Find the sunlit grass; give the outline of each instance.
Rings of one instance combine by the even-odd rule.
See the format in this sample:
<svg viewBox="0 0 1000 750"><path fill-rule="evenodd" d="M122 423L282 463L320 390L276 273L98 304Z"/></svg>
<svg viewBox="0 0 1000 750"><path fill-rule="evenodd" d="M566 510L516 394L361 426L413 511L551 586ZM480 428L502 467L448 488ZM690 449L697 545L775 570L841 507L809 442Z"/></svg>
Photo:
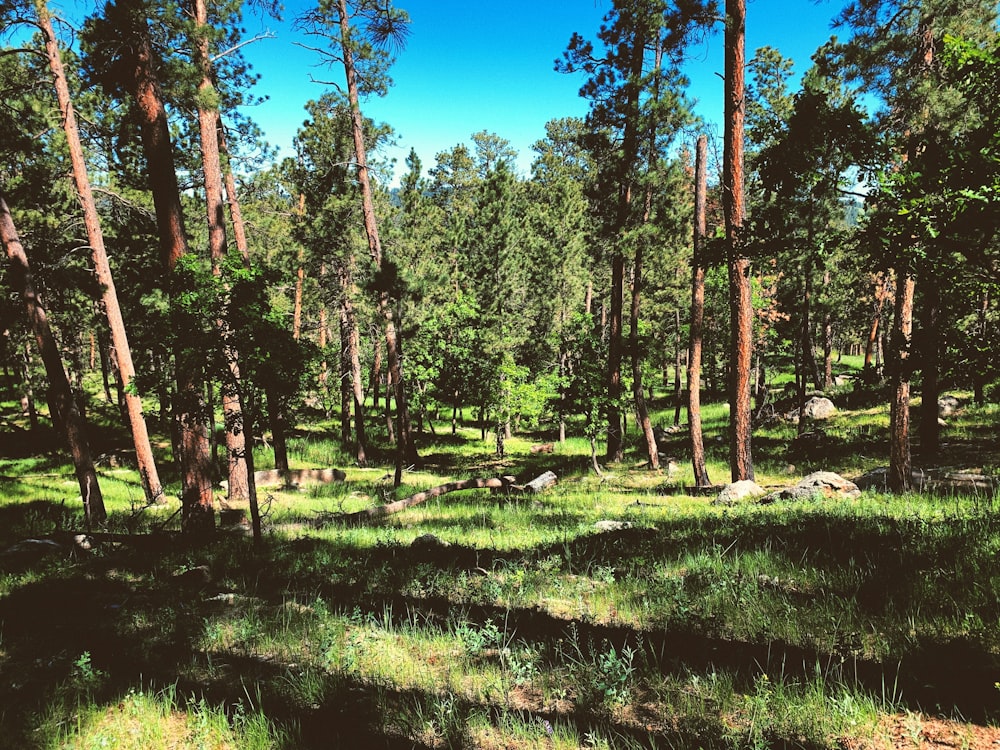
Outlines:
<svg viewBox="0 0 1000 750"><path fill-rule="evenodd" d="M816 748L845 746L844 737L871 737L880 716L908 705L892 686L891 671L908 655L954 641L997 653L1000 534L993 497L865 494L856 499L721 507L689 490L692 480L686 432L674 434L664 452L677 460L675 469L645 470L637 432L631 424L626 458L597 476L589 469L589 441L574 436L548 454L529 453L545 433L509 439L503 460L472 424L423 438L426 467L406 469L401 487L392 487L392 453L385 445L371 468L355 467L332 422L303 429L289 444L293 468L343 468L346 482L260 487L265 537L257 547L238 535L221 536L208 547L175 541L154 548L105 545L13 569L0 577L0 598L56 584L56 593L94 586L101 630L134 651L174 659L158 666L186 687L145 687L135 675L106 673L63 645L67 631L44 632L58 647L42 646L6 626L0 633L0 668L63 670L70 678L39 694L25 733L44 738L42 747L294 747L303 742L294 719L328 711L376 736L436 747L633 747L645 731L674 746L760 747L789 742ZM788 453L798 428L786 422L755 430L757 482L767 488L785 485L818 468L853 476L885 462L886 408L843 411L822 425L831 449L805 458ZM0 493L9 488L6 540L50 535L83 523L74 477L64 458L0 459ZM552 466L560 481L543 493L450 492L368 525L344 526L336 516L401 498L457 478L511 474L524 481ZM133 470L100 467L113 531L178 529L177 501L146 509ZM710 476L718 484L729 482L726 405L706 404L704 418ZM968 406L945 427L944 440L979 440L996 432L997 408ZM889 687L880 692L853 680L854 660L886 665ZM812 655L809 663L788 664L769 656L768 644ZM709 663L672 648L677 639L716 654ZM195 588L181 582L184 572L199 565L210 572ZM672 424L672 408L655 413L660 425ZM258 446L259 468L268 468L268 450ZM617 529L600 531L597 521L621 522ZM282 726L268 711L281 706ZM225 699L207 699L206 685Z"/></svg>

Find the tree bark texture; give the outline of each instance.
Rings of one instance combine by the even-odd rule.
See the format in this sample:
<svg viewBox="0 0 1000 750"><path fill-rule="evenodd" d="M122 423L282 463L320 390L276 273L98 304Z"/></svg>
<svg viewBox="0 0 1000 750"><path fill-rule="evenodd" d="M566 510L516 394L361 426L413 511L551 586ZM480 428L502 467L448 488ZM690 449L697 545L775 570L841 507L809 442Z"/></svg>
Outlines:
<svg viewBox="0 0 1000 750"><path fill-rule="evenodd" d="M358 179L361 190L364 226L370 255L377 269L383 270L384 261L375 210L364 139L364 125L359 99L357 76L351 45L351 31L346 0L337 0L341 37L341 46L352 119L352 130ZM403 463L419 465L420 461L413 438L403 376L402 362L392 304L387 290L382 289L378 295L378 307L384 319L387 363L393 387L398 425L397 434L397 449ZM397 479L400 473L397 467Z"/></svg>
<svg viewBox="0 0 1000 750"><path fill-rule="evenodd" d="M161 256L168 273L172 273L178 260L188 253L188 249L167 117L155 70L154 58L145 18L131 19L132 27L126 31L133 36L132 86L140 122L140 131L155 208ZM202 414L204 407L195 354L179 346L176 355L175 370L178 390L175 409L175 420L180 433L180 462L182 485L182 526L185 531L197 532L214 529L211 463L208 440Z"/></svg>
<svg viewBox="0 0 1000 750"><path fill-rule="evenodd" d="M912 273L897 269L896 294L893 328L893 348L895 356L893 379L893 392L890 411L890 462L888 476L888 485L891 491L898 493L912 489L912 473L909 414L913 309L915 282Z"/></svg>
<svg viewBox="0 0 1000 750"><path fill-rule="evenodd" d="M633 273L633 280L630 316L630 342L633 383L633 396L636 409L637 420L644 438L649 468L654 471L659 469L658 447L655 438L642 386L641 357L638 334L643 263L642 241L638 241L636 245Z"/></svg>
<svg viewBox="0 0 1000 750"><path fill-rule="evenodd" d="M694 225L692 271L692 290L690 336L687 376L689 433L691 442L694 483L695 487L707 487L711 485L706 466L700 407L700 390L705 294L705 270L701 259L706 233L707 161L707 136L702 135L698 138L696 148Z"/></svg>
<svg viewBox="0 0 1000 750"><path fill-rule="evenodd" d="M659 469L658 448L652 426L643 390L641 359L639 347L639 322L643 275L643 242L640 238L635 244L630 315L630 348L633 382L633 397L636 409L637 422L645 442L649 468L654 471ZM652 214L653 188L650 184L645 193L642 219L643 225L648 223ZM656 125L654 120L649 129L649 171L654 169L656 135ZM662 42L657 38L654 69L659 69L662 61ZM659 100L658 78L652 96L654 103ZM638 71L641 73L641 63Z"/></svg>
<svg viewBox="0 0 1000 750"><path fill-rule="evenodd" d="M35 6L45 45L49 66L52 73L71 160L74 181L84 215L84 221L91 249L95 275L101 288L101 302L109 327L118 370L123 383L124 403L136 453L138 470L147 504L162 500L163 492L153 454L139 394L129 387L135 377L135 369L101 228L100 221L92 191L68 84L47 5L44 0L36 0Z"/></svg>
<svg viewBox="0 0 1000 750"><path fill-rule="evenodd" d="M929 283L924 286L923 305L921 313L922 329L920 340L921 356L921 374L920 449L920 453L925 459L938 453L940 432L938 421L939 376L941 344L940 313L941 304L939 286L933 283ZM927 278L933 278L933 274L929 274Z"/></svg>
<svg viewBox="0 0 1000 750"><path fill-rule="evenodd" d="M35 288L27 256L19 237L4 195L0 190L0 234L9 262L9 279L13 289L22 298L30 326L41 354L50 385L50 403L55 408L54 419L65 431L81 493L87 527L105 522L107 515L87 439L84 421L78 408L44 308Z"/></svg>
<svg viewBox="0 0 1000 750"><path fill-rule="evenodd" d="M364 388L360 357L360 336L353 304L349 294L345 294L343 303L345 316L349 330L348 335L348 355L355 422L355 437L356 459L359 466L364 468L367 464L366 446L367 440L365 424Z"/></svg>
<svg viewBox="0 0 1000 750"><path fill-rule="evenodd" d="M193 0L193 13L197 30L194 46L194 56L201 74L198 86L198 119L205 194L209 248L213 271L217 277L221 275L221 265L227 253L223 180L219 141L220 113L209 105L217 99L217 92L213 83L209 45L207 4L205 0ZM250 482L246 459L247 451L245 423L240 395L240 378L239 355L232 341L232 333L226 320L218 320L216 328L223 347L228 372L219 391L224 418L228 484L228 502L238 504L249 503Z"/></svg>
<svg viewBox="0 0 1000 750"><path fill-rule="evenodd" d="M749 259L743 246L743 224L745 216L743 177L744 165L745 67L745 0L726 0L725 53L725 124L723 197L728 253L731 323L730 422L730 453L732 481L752 480L754 476L751 447L752 437L751 410L751 370L753 342L753 316Z"/></svg>
<svg viewBox="0 0 1000 750"><path fill-rule="evenodd" d="M622 386L621 381L623 298L624 288L624 257L618 248L613 252L612 263L610 311L608 322L607 409L608 417L606 443L606 461L618 462L624 459L624 439L620 406Z"/></svg>

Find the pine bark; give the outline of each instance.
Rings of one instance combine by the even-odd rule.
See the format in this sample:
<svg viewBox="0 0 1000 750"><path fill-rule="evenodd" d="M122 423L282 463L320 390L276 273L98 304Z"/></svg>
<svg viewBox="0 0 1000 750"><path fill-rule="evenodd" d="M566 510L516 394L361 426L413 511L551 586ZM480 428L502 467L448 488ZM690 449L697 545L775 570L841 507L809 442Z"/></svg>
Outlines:
<svg viewBox="0 0 1000 750"><path fill-rule="evenodd" d="M101 304L108 322L119 373L123 382L124 402L137 458L138 471L147 503L154 503L163 500L163 492L153 454L139 394L130 386L135 377L135 369L105 245L99 217L92 191L69 89L50 15L44 0L35 0L35 6L63 120L63 128L66 135L76 189L84 214L84 221L91 249L95 275L101 288Z"/></svg>
<svg viewBox="0 0 1000 750"><path fill-rule="evenodd" d="M940 432L938 420L939 377L941 342L940 317L940 295L938 285L931 283L925 285L923 298L924 302L921 315L922 321L921 350L921 373L920 452L925 459L934 456L940 448Z"/></svg>
<svg viewBox="0 0 1000 750"><path fill-rule="evenodd" d="M743 178L744 165L745 71L745 0L726 0L725 57L725 127L723 197L728 253L731 323L730 424L730 456L732 481L754 480L751 445L752 439L751 408L751 372L753 341L753 315L750 278L750 261L745 253L743 231L745 212Z"/></svg>
<svg viewBox="0 0 1000 750"><path fill-rule="evenodd" d="M384 260L374 206L373 192L367 162L362 113L360 107L357 77L351 45L351 32L346 0L337 0L341 35L341 46L352 119L352 130L358 178L361 189L364 226L370 254L377 269L384 270ZM398 427L397 431L397 447L398 457L395 481L397 486L401 481L401 471L403 463L419 465L420 461L413 438L403 376L402 363L392 304L387 290L381 289L378 293L378 308L384 320L387 361L395 401Z"/></svg>
<svg viewBox="0 0 1000 750"><path fill-rule="evenodd" d="M209 246L213 272L217 277L221 275L221 265L227 253L227 244L222 170L218 132L220 119L219 111L209 105L218 97L212 78L209 42L207 34L208 20L206 0L193 0L193 11L197 32L194 46L196 63L201 74L198 89L198 119L204 183ZM220 397L224 420L228 485L228 502L235 504L249 503L250 492L245 422L240 394L240 380L239 355L232 341L232 333L226 320L219 320L216 324L228 372L220 389Z"/></svg>
<svg viewBox="0 0 1000 750"><path fill-rule="evenodd" d="M0 189L0 236L9 260L9 278L12 288L21 298L48 376L50 388L50 405L54 407L53 418L65 431L81 493L87 527L105 522L107 515L87 439L84 421L78 408L43 305L35 287L26 253L19 237L4 195Z"/></svg>
<svg viewBox="0 0 1000 750"><path fill-rule="evenodd" d="M621 376L621 363L623 352L623 320L625 259L622 247L632 210L633 187L632 174L639 149L638 116L640 88L639 82L642 75L646 40L641 25L637 27L632 43L628 88L627 114L622 137L622 152L618 188L618 202L614 228L609 326L607 383L608 397L608 420L606 458L613 463L624 459L624 440L623 417L619 406L622 391Z"/></svg>
<svg viewBox="0 0 1000 750"><path fill-rule="evenodd" d="M910 437L910 417L909 413L913 308L915 281L911 272L897 269L896 296L894 311L893 346L895 357L893 376L893 393L890 411L890 463L888 475L888 485L891 491L898 493L912 489L912 471Z"/></svg>
<svg viewBox="0 0 1000 750"><path fill-rule="evenodd" d="M189 252L166 112L155 70L154 58L144 17L132 20L133 50L131 87L136 101L141 135L156 215L161 259L170 276L178 261ZM182 486L182 528L189 533L214 529L214 514L212 488L212 472L208 438L201 413L204 405L202 391L198 378L197 356L179 344L176 353L175 371L178 391L175 402L174 419L180 433L179 450Z"/></svg>
<svg viewBox="0 0 1000 750"><path fill-rule="evenodd" d="M630 315L630 347L633 382L633 397L636 409L637 421L645 442L649 468L654 471L660 468L657 445L644 394L641 364L642 360L639 348L639 326L640 308L643 277L643 242L641 237L635 244ZM648 167L651 173L655 163L656 125L653 121L648 134L648 146L649 150ZM653 188L651 184L646 190L642 218L643 225L648 224L652 212ZM662 60L662 43L658 40L655 53L654 70L659 70ZM659 101L658 81L654 87L653 98L654 102Z"/></svg>
<svg viewBox="0 0 1000 750"><path fill-rule="evenodd" d="M692 291L690 335L687 376L688 396L688 416L695 487L709 487L711 483L706 466L700 406L700 390L705 292L705 269L702 263L702 248L706 234L707 157L707 137L703 135L698 138L696 149L695 188L695 212L692 267Z"/></svg>

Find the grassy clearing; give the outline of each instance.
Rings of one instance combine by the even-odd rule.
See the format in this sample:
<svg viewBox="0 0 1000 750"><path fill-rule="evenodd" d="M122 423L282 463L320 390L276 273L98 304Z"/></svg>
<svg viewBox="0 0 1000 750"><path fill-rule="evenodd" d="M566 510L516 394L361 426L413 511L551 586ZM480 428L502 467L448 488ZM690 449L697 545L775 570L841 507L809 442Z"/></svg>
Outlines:
<svg viewBox="0 0 1000 750"><path fill-rule="evenodd" d="M242 536L222 536L208 547L165 535L36 557L4 556L0 585L0 670L17 678L0 685L0 726L16 747L429 747L535 748L606 747L887 747L886 718L938 714L964 723L1000 720L1000 570L1000 525L993 496L865 495L855 500L720 507L683 489L691 480L682 433L666 449L680 459L675 472L642 472L638 452L600 478L587 473L589 445L571 439L547 456L529 453L532 438L507 441L508 457L500 461L472 427L423 441L426 466L393 491L387 465L350 469L346 452L319 424L290 442L295 467L347 466L346 483L266 490L266 542L256 550ZM755 432L759 483L782 486L817 468L853 476L884 461L885 410L843 412L824 426L827 444L817 455L789 455L796 426L777 422ZM0 457L0 541L6 550L18 540L56 535L82 523L71 470L57 455ZM333 517L461 477L512 474L527 480L548 467L560 476L557 487L535 496L509 496L473 491L441 496L369 527L343 528ZM968 407L948 425L940 464L996 472L997 409ZM114 530L142 532L176 526L175 505L144 509L131 471L104 466L100 471ZM705 419L712 479L725 481L725 406L709 405ZM617 531L596 531L600 519L625 522ZM267 469L267 451L257 449L258 466Z"/></svg>

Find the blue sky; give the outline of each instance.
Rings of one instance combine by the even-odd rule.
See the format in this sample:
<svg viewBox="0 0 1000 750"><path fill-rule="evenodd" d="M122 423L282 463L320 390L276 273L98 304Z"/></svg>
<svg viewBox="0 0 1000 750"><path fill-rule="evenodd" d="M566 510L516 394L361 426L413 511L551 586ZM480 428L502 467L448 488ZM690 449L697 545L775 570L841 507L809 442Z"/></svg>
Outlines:
<svg viewBox="0 0 1000 750"><path fill-rule="evenodd" d="M370 98L362 104L366 115L394 127L398 144L386 154L397 161L395 180L405 169L403 162L411 147L417 151L425 170L434 165L435 155L460 143L471 143L471 134L485 129L507 139L519 153L518 170L527 175L533 156L531 145L545 135L544 124L554 118L585 115L589 104L577 94L584 77L554 72L554 61L561 57L574 30L593 41L612 0L393 0L411 16L410 36L391 71L395 84L385 98ZM291 21L305 9L315 6L315 0L286 0L283 22L248 15L243 19L248 38L267 31L274 35L243 47L245 56L262 77L254 93L269 100L247 110L282 156L293 156L292 140L305 119L304 103L320 97L327 87L311 82L311 77L340 81L343 71L316 67L317 55L295 42L315 43L295 32ZM830 23L847 0L747 0L747 57L759 46L771 45L795 61L796 76L808 69L810 55L832 34ZM690 50L684 70L691 80L689 96L697 101L696 110L708 123L721 123L723 51L721 30ZM50 7L78 20L94 12L96 0L50 0Z"/></svg>
<svg viewBox="0 0 1000 750"><path fill-rule="evenodd" d="M395 0L411 17L410 37L391 71L395 84L385 98L371 98L363 104L366 115L395 128L399 145L388 154L398 160L396 175L405 170L402 161L412 146L426 169L434 164L435 154L469 140L473 132L488 130L510 141L520 154L519 167L526 174L532 158L531 144L544 136L544 124L553 118L585 115L588 103L577 95L583 78L554 72L553 62L561 56L574 30L593 40L611 0L511 0L501 3L478 0ZM321 95L325 87L310 82L310 76L340 78L343 72L315 68L316 55L294 44L297 38L288 21L311 4L305 0L286 0L285 23L263 22L248 17L245 24L250 35L266 28L276 33L276 38L259 41L244 50L262 79L257 90L271 99L249 112L284 156L292 155L291 140L304 119L304 103ZM811 53L831 35L830 21L844 4L841 0L747 0L747 55L762 45L775 46L795 61L797 76L807 69ZM710 122L721 122L722 101L722 31L690 51L691 59L684 70L691 80L690 96L698 100L697 112Z"/></svg>

